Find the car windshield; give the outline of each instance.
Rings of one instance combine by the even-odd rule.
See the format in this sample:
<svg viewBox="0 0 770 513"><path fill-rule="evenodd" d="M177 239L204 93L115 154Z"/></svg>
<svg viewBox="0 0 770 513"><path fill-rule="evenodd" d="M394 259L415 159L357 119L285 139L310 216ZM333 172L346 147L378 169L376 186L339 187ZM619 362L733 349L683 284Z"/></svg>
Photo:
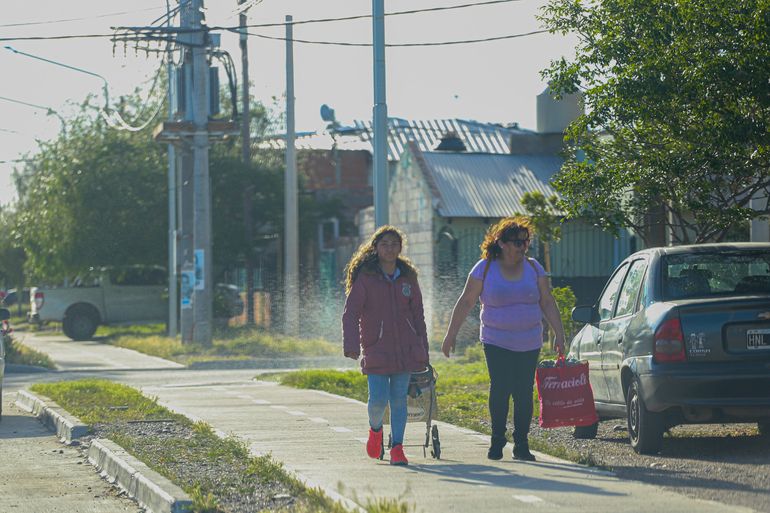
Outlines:
<svg viewBox="0 0 770 513"><path fill-rule="evenodd" d="M663 283L664 299L675 299L731 295L758 294L770 294L770 254L762 251L733 251L729 252L699 252L665 256L663 263Z"/></svg>

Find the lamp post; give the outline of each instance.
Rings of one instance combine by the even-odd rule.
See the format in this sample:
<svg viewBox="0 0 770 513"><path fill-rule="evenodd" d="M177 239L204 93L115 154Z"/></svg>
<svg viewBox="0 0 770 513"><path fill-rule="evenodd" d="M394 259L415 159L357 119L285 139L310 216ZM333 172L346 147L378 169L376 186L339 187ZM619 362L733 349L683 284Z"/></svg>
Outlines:
<svg viewBox="0 0 770 513"><path fill-rule="evenodd" d="M76 71L99 78L103 81L103 91L105 98L105 108L109 107L109 101L108 82L102 75L80 68L62 63L24 52L17 50L10 46L6 45L4 48L14 53L25 56L62 67Z"/></svg>
<svg viewBox="0 0 770 513"><path fill-rule="evenodd" d="M59 120L61 124L62 128L62 132L66 135L66 126L65 121L59 113L53 109L49 107L44 106L22 101L0 96L0 100L19 104L43 110L45 110L47 115L52 115L56 116Z"/></svg>

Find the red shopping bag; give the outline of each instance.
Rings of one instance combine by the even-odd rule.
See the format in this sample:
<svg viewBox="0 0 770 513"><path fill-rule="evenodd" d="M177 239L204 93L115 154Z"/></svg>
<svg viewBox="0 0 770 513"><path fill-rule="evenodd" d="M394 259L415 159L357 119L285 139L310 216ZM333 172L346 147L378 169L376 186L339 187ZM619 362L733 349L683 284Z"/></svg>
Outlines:
<svg viewBox="0 0 770 513"><path fill-rule="evenodd" d="M589 372L588 363L583 361L568 365L562 353L557 359L555 365L551 367L538 366L536 373L536 380L540 406L540 414L539 423L541 427L548 428L567 426L587 426L598 422L592 391L589 380Z"/></svg>

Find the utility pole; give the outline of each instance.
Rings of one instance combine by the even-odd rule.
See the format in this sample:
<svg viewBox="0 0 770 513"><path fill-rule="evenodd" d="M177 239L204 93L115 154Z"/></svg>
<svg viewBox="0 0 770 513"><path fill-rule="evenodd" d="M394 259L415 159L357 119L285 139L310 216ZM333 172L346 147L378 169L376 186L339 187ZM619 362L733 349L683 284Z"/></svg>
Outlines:
<svg viewBox="0 0 770 513"><path fill-rule="evenodd" d="M285 333L291 335L297 335L299 331L299 301L298 228L297 171L296 162L295 145L294 92L293 55L293 27L292 16L287 15L285 19L286 25L286 118L287 122L286 143L285 205L285 256L284 285L284 306L285 310L284 325Z"/></svg>
<svg viewBox="0 0 770 513"><path fill-rule="evenodd" d="M207 58L208 34L203 28L203 0L191 0L193 28L192 39L192 80L191 84L193 133L192 137L193 155L193 193L194 197L193 230L195 273L196 277L193 299L193 341L204 346L212 345L212 300L211 203L208 152L209 148L208 131L209 101L209 68Z"/></svg>
<svg viewBox="0 0 770 513"><path fill-rule="evenodd" d="M242 68L242 111L241 128L242 158L245 166L249 167L251 162L250 143L250 107L248 61L247 30L247 15L245 9L239 15L241 60ZM255 323L254 314L254 258L252 217L253 213L252 198L254 191L253 187L245 187L243 192L244 228L247 247L245 256L246 272L246 299L247 325L251 326ZM249 0L239 0L240 6Z"/></svg>
<svg viewBox="0 0 770 513"><path fill-rule="evenodd" d="M375 225L377 227L388 224L389 220L387 152L387 115L386 92L385 61L384 6L384 0L373 0L373 68L374 86L373 128L374 132L373 158Z"/></svg>
<svg viewBox="0 0 770 513"><path fill-rule="evenodd" d="M178 332L178 313L179 301L177 291L178 276L177 257L177 180L175 147L169 142L167 148L168 170L168 282L168 316L167 335L174 339ZM167 60L168 102L168 119L173 121L175 110L175 94L173 80L173 53L169 51ZM171 23L170 9L167 1L167 28Z"/></svg>
<svg viewBox="0 0 770 513"><path fill-rule="evenodd" d="M205 25L203 0L179 0L180 26L179 31L166 27L169 34L176 32L175 43L182 48L182 66L168 78L173 83L169 90L172 116L154 129L153 136L156 141L175 145L169 152L169 221L172 225L175 217L177 227L174 239L177 258L169 258L170 267L181 268L181 288L180 301L182 342L210 346L212 342L213 288L211 237L211 194L208 156L210 140L238 135L236 124L225 120L209 120L211 97L219 92L210 90L210 68L208 58L213 39ZM145 27L124 27L127 32L143 33ZM175 277L169 288L176 288Z"/></svg>

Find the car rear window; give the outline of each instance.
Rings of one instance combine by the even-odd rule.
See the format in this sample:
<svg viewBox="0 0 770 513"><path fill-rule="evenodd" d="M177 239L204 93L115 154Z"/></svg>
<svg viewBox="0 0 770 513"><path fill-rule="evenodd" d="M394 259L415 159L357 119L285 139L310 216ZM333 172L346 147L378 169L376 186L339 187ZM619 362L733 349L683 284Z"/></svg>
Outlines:
<svg viewBox="0 0 770 513"><path fill-rule="evenodd" d="M700 252L666 256L663 260L663 290L665 299L675 299L743 294L770 294L770 254L762 251L731 251L729 252Z"/></svg>

